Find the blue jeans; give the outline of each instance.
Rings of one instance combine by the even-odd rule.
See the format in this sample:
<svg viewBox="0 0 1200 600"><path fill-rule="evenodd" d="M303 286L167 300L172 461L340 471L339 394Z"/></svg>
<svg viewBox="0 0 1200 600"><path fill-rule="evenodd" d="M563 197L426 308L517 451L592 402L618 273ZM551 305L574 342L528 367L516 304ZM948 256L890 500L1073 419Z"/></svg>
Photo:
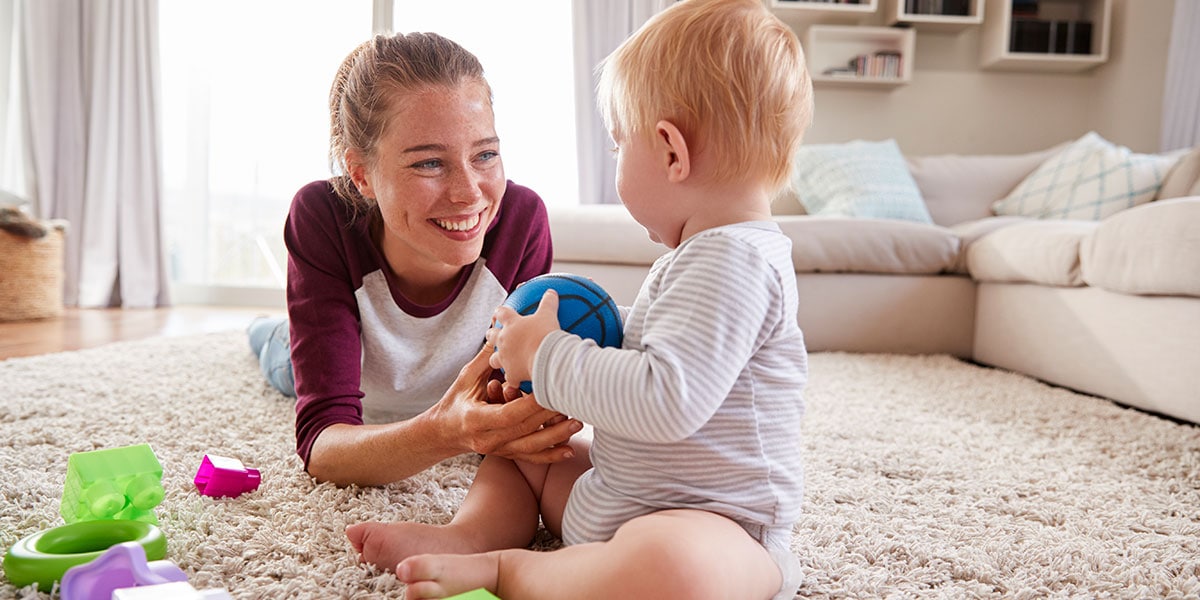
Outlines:
<svg viewBox="0 0 1200 600"><path fill-rule="evenodd" d="M261 371L268 382L285 396L296 397L293 369L290 354L290 338L289 323L286 318L258 317L246 328L252 353L258 357Z"/></svg>

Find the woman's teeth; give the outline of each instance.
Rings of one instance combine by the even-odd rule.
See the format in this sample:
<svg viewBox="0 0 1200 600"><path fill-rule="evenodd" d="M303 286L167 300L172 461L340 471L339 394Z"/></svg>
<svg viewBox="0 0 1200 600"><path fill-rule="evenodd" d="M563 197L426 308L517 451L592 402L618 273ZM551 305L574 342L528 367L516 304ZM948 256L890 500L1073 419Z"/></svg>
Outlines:
<svg viewBox="0 0 1200 600"><path fill-rule="evenodd" d="M472 229L478 225L480 218L478 213L464 220L453 220L434 219L434 222L441 228L451 231L467 231Z"/></svg>

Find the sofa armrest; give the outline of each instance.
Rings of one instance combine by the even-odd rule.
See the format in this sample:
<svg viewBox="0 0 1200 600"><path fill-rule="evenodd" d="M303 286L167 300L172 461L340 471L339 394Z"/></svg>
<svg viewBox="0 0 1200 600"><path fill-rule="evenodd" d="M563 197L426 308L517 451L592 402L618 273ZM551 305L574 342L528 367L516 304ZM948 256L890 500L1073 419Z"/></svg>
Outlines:
<svg viewBox="0 0 1200 600"><path fill-rule="evenodd" d="M1089 285L1125 294L1200 296L1200 195L1152 202L1122 211L1103 220L1092 234L1082 241L1080 251L1082 279Z"/></svg>

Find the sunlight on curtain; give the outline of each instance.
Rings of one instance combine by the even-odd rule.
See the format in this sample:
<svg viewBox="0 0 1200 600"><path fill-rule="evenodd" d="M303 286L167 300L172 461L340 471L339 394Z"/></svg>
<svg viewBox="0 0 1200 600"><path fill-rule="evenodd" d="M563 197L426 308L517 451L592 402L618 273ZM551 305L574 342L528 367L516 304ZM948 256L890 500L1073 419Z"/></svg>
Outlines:
<svg viewBox="0 0 1200 600"><path fill-rule="evenodd" d="M536 191L548 205L578 204L578 165L576 149L571 3L566 0L522 0L518 2L497 2L493 0L445 0L437 2L397 2L394 7L394 32L433 31L454 40L479 58L493 92L497 132L501 140L501 151L507 177Z"/></svg>
<svg viewBox="0 0 1200 600"><path fill-rule="evenodd" d="M190 2L161 2L161 32L165 222L169 276L178 285L282 288L285 282L286 254L282 239L283 223L293 194L307 182L328 178L328 90L338 66L348 52L371 35L371 0L213 0Z"/></svg>
<svg viewBox="0 0 1200 600"><path fill-rule="evenodd" d="M16 2L0 2L0 205L7 204L23 205L32 199L34 190L30 189L30 182L26 135L24 125L22 100L24 91L21 84L19 44L18 9Z"/></svg>

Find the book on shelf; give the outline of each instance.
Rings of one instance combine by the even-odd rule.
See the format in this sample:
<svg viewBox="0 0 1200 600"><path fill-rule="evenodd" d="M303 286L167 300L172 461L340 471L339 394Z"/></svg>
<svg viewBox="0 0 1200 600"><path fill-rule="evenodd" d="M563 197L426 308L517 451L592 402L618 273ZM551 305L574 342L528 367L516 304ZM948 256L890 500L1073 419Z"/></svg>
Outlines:
<svg viewBox="0 0 1200 600"><path fill-rule="evenodd" d="M900 52L895 50L881 50L871 54L859 54L850 59L845 66L831 67L821 71L823 75L834 78L875 79L897 79L901 77L902 71L902 56Z"/></svg>
<svg viewBox="0 0 1200 600"><path fill-rule="evenodd" d="M1036 18L1038 14L1038 0L1011 0L1011 11L1012 17L1021 17Z"/></svg>
<svg viewBox="0 0 1200 600"><path fill-rule="evenodd" d="M912 15L969 16L970 12L970 0L905 0L905 13Z"/></svg>
<svg viewBox="0 0 1200 600"><path fill-rule="evenodd" d="M1092 23L1088 21L1060 20L1046 20L1022 18L1012 19L1009 47L1010 52L1052 54L1091 54Z"/></svg>

